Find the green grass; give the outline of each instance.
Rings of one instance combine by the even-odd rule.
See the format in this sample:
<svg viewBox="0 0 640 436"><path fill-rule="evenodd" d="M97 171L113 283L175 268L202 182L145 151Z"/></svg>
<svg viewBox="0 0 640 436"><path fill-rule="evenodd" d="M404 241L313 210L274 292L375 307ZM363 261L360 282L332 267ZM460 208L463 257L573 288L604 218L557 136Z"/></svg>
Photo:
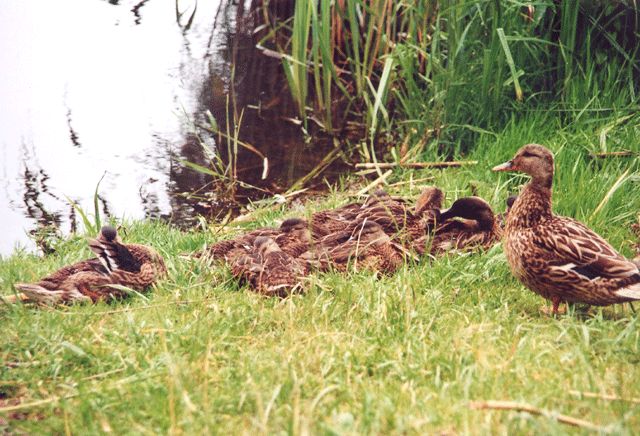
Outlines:
<svg viewBox="0 0 640 436"><path fill-rule="evenodd" d="M626 398L640 397L640 319L625 306L594 309L588 316L576 309L554 320L538 313L543 300L520 285L510 274L500 245L486 253L449 257L407 266L393 276L377 279L366 273L311 275L307 294L283 300L262 298L235 284L226 268L180 257L228 234L212 225L207 231L182 232L159 223L127 222L127 241L152 244L165 255L170 275L145 299L135 298L119 303L36 309L22 306L0 307L0 431L89 434L102 433L300 433L343 434L366 433L515 433L541 434L582 432L547 417L514 412L471 410L470 401L492 399L522 401L550 411L585 419L617 433L630 434L640 427L640 404L584 398L569 393L573 390L613 394ZM497 134L481 134L469 158L481 161L478 166L441 171L397 170L389 180L391 184L429 176L446 191L448 203L475 190L501 212L507 194L517 192L525 178L489 172L491 167L509 158L520 145L533 141L546 144L556 152L555 211L581 219L630 256L634 240L629 228L640 209L639 158L592 161L587 151L600 149L602 129L607 128L607 149L640 148L637 118L608 127L613 120L585 116L578 122L565 122L561 114L537 112L519 121L512 120ZM44 258L20 252L0 261L0 286L6 295L15 281L33 281L63 265L90 256L84 237L74 236L58 245L58 253ZM346 192L355 192L361 184L352 176L341 181L326 197L308 201L305 208L281 206L257 210L249 228L347 202ZM406 183L388 187L392 193L416 197L422 184ZM596 215L592 213L626 170L630 177L607 200ZM24 407L16 411L1 411L15 402Z"/></svg>

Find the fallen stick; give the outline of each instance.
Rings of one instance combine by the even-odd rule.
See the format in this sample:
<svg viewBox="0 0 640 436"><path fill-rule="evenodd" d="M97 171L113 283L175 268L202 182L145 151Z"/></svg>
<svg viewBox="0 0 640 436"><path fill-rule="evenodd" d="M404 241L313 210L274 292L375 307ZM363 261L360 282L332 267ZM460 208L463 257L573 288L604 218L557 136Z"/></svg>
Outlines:
<svg viewBox="0 0 640 436"><path fill-rule="evenodd" d="M593 392L584 392L575 390L571 390L570 394L587 398L594 398L613 401L619 401L630 402L640 404L640 398L623 398L615 395L609 394L601 394Z"/></svg>
<svg viewBox="0 0 640 436"><path fill-rule="evenodd" d="M529 413L533 415L541 415L558 421L558 422L595 431L608 433L609 431L588 421L561 414L555 412L537 408L531 405L509 401L489 400L485 401L470 402L470 406L472 409L483 410L489 409L502 410L511 410Z"/></svg>
<svg viewBox="0 0 640 436"><path fill-rule="evenodd" d="M375 187L382 183L393 173L390 169L383 174L368 185L359 191L354 195L359 196L360 196L365 194Z"/></svg>
<svg viewBox="0 0 640 436"><path fill-rule="evenodd" d="M29 300L27 296L21 293L13 295L0 296L0 301L5 304L9 305L10 304L14 304L18 302L28 302Z"/></svg>
<svg viewBox="0 0 640 436"><path fill-rule="evenodd" d="M445 168L460 167L470 165L476 165L479 161L452 161L448 162L420 162L398 163L394 162L390 163L372 163L368 162L355 164L355 168L368 169L386 169L399 167L404 168Z"/></svg>
<svg viewBox="0 0 640 436"><path fill-rule="evenodd" d="M421 178L417 179L407 180L393 183L388 185L390 187L413 183L419 183L429 181L433 181L435 177L424 177L426 178Z"/></svg>
<svg viewBox="0 0 640 436"><path fill-rule="evenodd" d="M614 152L593 152L588 155L593 158L599 158L604 159L602 158L619 157L631 157L638 153L636 153L629 151L618 151Z"/></svg>

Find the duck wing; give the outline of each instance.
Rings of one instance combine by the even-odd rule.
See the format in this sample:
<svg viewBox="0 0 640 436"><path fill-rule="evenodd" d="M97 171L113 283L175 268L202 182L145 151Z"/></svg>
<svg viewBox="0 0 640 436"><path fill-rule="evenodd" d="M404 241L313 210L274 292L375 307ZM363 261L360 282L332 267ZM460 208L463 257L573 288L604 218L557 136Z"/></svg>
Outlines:
<svg viewBox="0 0 640 436"><path fill-rule="evenodd" d="M125 245L114 240L107 240L103 238L89 239L89 247L108 271L112 272L118 269L130 272L140 272L141 262L135 258L131 252Z"/></svg>
<svg viewBox="0 0 640 436"><path fill-rule="evenodd" d="M534 237L534 242L538 248L542 250L552 267L559 270L572 271L591 281L598 278L619 279L631 277L637 274L640 279L640 273L638 266L621 255L603 238L581 223L572 219L564 217L555 217L546 223Z"/></svg>

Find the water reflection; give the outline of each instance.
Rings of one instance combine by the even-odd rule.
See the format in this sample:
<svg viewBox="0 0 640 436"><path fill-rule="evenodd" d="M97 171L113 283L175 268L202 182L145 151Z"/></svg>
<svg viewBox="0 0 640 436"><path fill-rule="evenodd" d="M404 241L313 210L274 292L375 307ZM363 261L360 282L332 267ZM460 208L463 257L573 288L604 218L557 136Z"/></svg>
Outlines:
<svg viewBox="0 0 640 436"><path fill-rule="evenodd" d="M104 1L68 0L61 2L6 0L0 13L0 94L4 105L0 106L0 183L2 187L0 223L6 231L0 241L0 255L8 255L16 244L35 249L34 239L45 239L77 229L77 219L70 201L76 201L85 211L93 211L93 195L99 180L101 213L120 218L160 218L188 225L196 215L223 216L235 207L221 183L183 166L183 160L209 166L209 154L215 151L217 138L194 125L208 123L204 115L208 109L221 127L243 115L240 139L257 147L269 158L271 167L267 181L260 178L262 159L241 148L238 157L238 178L269 192L282 190L314 167L331 143L304 144L301 128L285 119L296 114L282 78L280 61L258 54L255 48L257 37L255 7L262 2L202 1L180 1L177 16L174 1ZM264 191L241 189L234 193L241 197L254 196ZM274 2L283 14L290 13L288 2ZM227 159L225 143L218 152ZM47 243L38 243L47 252Z"/></svg>

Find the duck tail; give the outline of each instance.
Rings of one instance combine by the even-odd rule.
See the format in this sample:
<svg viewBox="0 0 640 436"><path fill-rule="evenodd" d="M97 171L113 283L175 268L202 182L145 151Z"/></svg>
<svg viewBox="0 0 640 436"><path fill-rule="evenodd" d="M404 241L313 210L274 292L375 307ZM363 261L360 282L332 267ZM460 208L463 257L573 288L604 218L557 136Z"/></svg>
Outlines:
<svg viewBox="0 0 640 436"><path fill-rule="evenodd" d="M36 284L17 283L13 286L23 294L19 294L19 298L23 301L50 304L55 304L61 300L63 293L62 291L54 290L49 290L41 286ZM18 297L16 299L17 302Z"/></svg>
<svg viewBox="0 0 640 436"><path fill-rule="evenodd" d="M19 294L0 296L0 302L1 302L8 305L12 304L16 304L18 302L27 302L30 300L29 299L26 295L22 293L17 293Z"/></svg>
<svg viewBox="0 0 640 436"><path fill-rule="evenodd" d="M104 226L101 230L100 235L95 239L89 240L89 247L110 274L117 269L124 269L128 271L139 271L140 263L135 258L126 246L121 243L118 238L116 229L110 226Z"/></svg>
<svg viewBox="0 0 640 436"><path fill-rule="evenodd" d="M615 294L622 297L631 299L636 300L640 300L640 282L633 284L617 290Z"/></svg>

